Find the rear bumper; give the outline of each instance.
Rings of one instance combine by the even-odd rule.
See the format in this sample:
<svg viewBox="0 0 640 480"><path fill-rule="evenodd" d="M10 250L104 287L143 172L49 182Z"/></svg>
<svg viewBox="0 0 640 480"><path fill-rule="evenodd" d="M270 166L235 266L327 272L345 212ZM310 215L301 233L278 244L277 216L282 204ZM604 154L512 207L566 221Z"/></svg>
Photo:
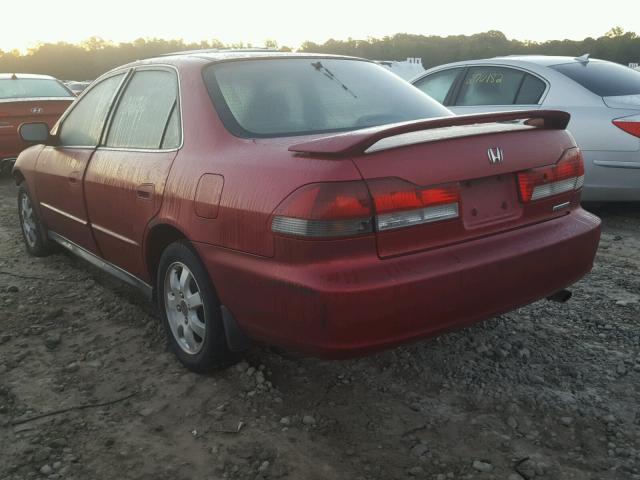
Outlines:
<svg viewBox="0 0 640 480"><path fill-rule="evenodd" d="M589 272L592 266L600 235L600 219L577 208L566 216L516 230L434 250L381 260L374 254L342 261L293 265L200 244L196 247L208 268L222 302L229 308L244 331L256 340L293 348L312 355L337 358L361 355L470 324L535 301L570 285Z"/></svg>

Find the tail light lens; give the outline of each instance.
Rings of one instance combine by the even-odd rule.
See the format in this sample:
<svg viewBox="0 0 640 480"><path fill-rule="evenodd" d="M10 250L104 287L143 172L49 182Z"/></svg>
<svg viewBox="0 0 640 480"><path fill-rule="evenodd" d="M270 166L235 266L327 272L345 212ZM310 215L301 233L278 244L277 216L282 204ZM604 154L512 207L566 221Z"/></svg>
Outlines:
<svg viewBox="0 0 640 480"><path fill-rule="evenodd" d="M517 177L521 200L525 203L545 198L567 192L580 189L584 182L584 166L581 152L577 148L566 151L558 163L552 166L534 169L518 173Z"/></svg>
<svg viewBox="0 0 640 480"><path fill-rule="evenodd" d="M312 238L326 238L349 237L373 233L374 227L378 231L384 231L459 217L459 184L455 183L425 188L397 178L385 178L371 181L368 189L363 181L336 182L312 184L302 187L294 192L277 208L271 224L272 232L294 236Z"/></svg>
<svg viewBox="0 0 640 480"><path fill-rule="evenodd" d="M373 232L371 200L364 181L351 181L310 184L300 188L290 195L277 209L272 222L272 232L295 236L315 238L330 238L354 236Z"/></svg>
<svg viewBox="0 0 640 480"><path fill-rule="evenodd" d="M455 183L430 187L419 187L409 182L395 178L375 180L370 182L370 190L374 202L376 214L376 227L378 231L382 231L413 226L443 220L459 217L459 205L460 197L459 184Z"/></svg>
<svg viewBox="0 0 640 480"><path fill-rule="evenodd" d="M640 137L640 116L633 116L613 120L613 124L624 131L636 137Z"/></svg>

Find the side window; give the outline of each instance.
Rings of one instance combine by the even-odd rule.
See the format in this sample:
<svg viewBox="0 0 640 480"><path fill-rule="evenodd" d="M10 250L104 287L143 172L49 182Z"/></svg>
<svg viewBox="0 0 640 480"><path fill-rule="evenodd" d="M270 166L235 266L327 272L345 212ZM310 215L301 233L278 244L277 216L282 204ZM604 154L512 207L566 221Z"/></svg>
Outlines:
<svg viewBox="0 0 640 480"><path fill-rule="evenodd" d="M445 100L450 90L461 70L461 68L454 68L434 73L416 82L414 85L440 103L444 103Z"/></svg>
<svg viewBox="0 0 640 480"><path fill-rule="evenodd" d="M515 103L519 105L531 105L538 104L539 101L546 88L546 84L540 79L526 73L524 80L517 95Z"/></svg>
<svg viewBox="0 0 640 480"><path fill-rule="evenodd" d="M136 72L126 87L116 108L106 141L106 147L152 149L166 148L162 145L169 145L173 148L177 147L179 142L179 123L177 103L178 88L176 74L165 70L142 70Z"/></svg>
<svg viewBox="0 0 640 480"><path fill-rule="evenodd" d="M117 90L125 75L122 73L108 78L97 84L79 100L62 124L59 131L60 144L64 146L94 146L98 144L111 103Z"/></svg>
<svg viewBox="0 0 640 480"><path fill-rule="evenodd" d="M484 67L477 66L469 68L463 82L455 105L460 106L493 105L511 105L515 103L517 95L524 77L525 73L521 71L503 67L494 67L490 66Z"/></svg>

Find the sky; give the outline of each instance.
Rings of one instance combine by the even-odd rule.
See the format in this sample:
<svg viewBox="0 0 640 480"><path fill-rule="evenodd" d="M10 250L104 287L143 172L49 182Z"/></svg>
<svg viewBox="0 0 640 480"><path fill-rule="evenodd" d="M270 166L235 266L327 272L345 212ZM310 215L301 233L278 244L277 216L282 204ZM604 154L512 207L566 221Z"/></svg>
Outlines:
<svg viewBox="0 0 640 480"><path fill-rule="evenodd" d="M40 43L62 41L77 43L93 36L116 42L129 41L138 38L181 38L187 41L218 39L225 43L249 43L261 47L268 38L294 48L306 40L322 43L330 38L337 39L379 37L401 33L432 35L472 34L489 30L501 30L507 37L521 40L578 39L601 36L615 26L640 33L640 0L608 0L605 4L581 0L539 0L535 2L516 0L458 0L454 1L400 0L385 2L354 0L228 0L224 2L191 0L88 0L62 1L41 0L19 1L3 0L1 9L0 50L18 49L23 51Z"/></svg>

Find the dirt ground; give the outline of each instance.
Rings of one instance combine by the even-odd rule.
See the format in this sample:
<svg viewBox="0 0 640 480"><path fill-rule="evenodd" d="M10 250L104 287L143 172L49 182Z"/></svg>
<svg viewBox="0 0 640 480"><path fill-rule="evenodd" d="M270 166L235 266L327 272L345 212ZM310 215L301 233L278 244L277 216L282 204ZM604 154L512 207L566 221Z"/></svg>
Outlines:
<svg viewBox="0 0 640 480"><path fill-rule="evenodd" d="M14 186L4 179L0 185L0 480L35 479L359 479L563 479L640 479L640 204L605 206L594 210L605 222L602 241L593 273L573 287L574 297L567 305L542 301L467 329L368 358L339 362L320 361L263 347L254 348L238 366L204 377L187 372L167 350L153 308L137 293L65 253L38 260L26 255L19 235ZM59 409L90 405L37 419L31 417Z"/></svg>

